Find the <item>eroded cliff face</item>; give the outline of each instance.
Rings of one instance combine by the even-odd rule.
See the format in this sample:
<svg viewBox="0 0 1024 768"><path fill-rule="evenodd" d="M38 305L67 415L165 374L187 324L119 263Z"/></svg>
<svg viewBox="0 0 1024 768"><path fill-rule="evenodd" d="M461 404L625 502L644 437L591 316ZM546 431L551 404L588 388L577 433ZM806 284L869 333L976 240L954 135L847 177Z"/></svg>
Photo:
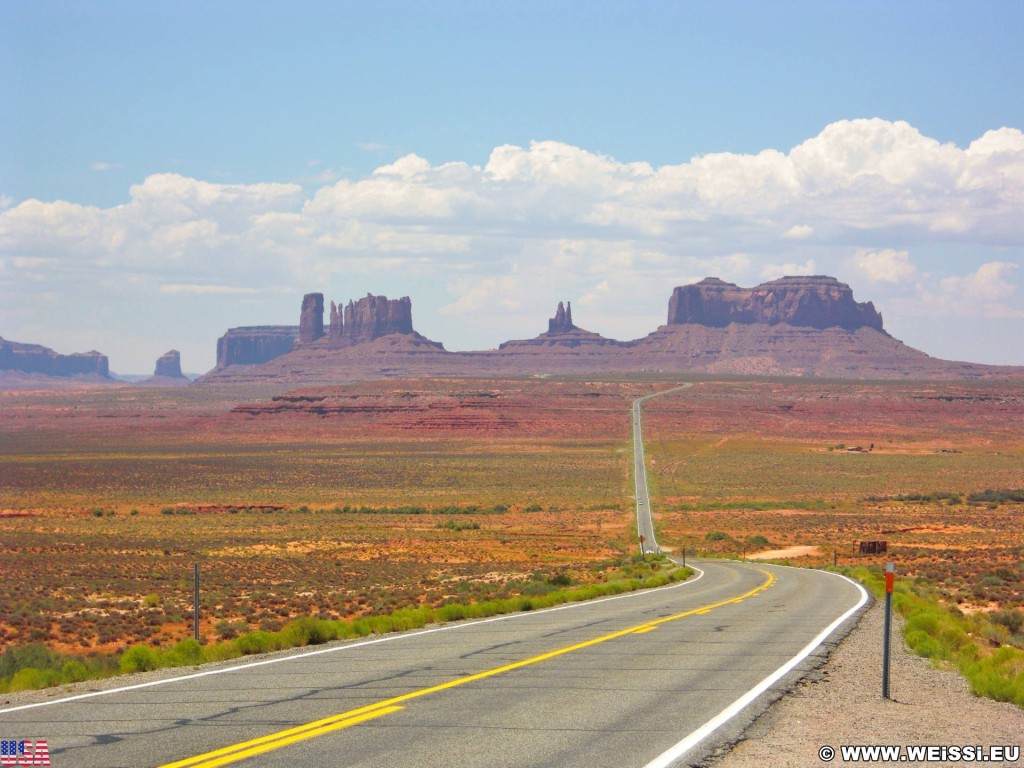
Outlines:
<svg viewBox="0 0 1024 768"><path fill-rule="evenodd" d="M556 314L553 318L549 319L548 332L550 334L566 333L576 329L576 327L573 323L572 316L571 302L567 302L567 306L560 301L557 306Z"/></svg>
<svg viewBox="0 0 1024 768"><path fill-rule="evenodd" d="M178 379L186 379L181 370L180 357L180 352L172 349L157 359L154 376Z"/></svg>
<svg viewBox="0 0 1024 768"><path fill-rule="evenodd" d="M779 278L747 290L715 278L708 278L698 283L675 288L669 302L668 325L693 324L714 327L725 327L732 323L776 325L781 324L822 329L836 327L852 330L867 327L884 333L882 318L871 302L857 303L849 286L832 277L820 276Z"/></svg>
<svg viewBox="0 0 1024 768"><path fill-rule="evenodd" d="M306 344L313 342L324 336L324 324L323 320L324 310L324 295L320 293L309 293L304 296L300 311L299 342Z"/></svg>
<svg viewBox="0 0 1024 768"><path fill-rule="evenodd" d="M216 369L222 369L234 365L256 365L270 361L291 351L299 335L299 328L295 326L248 326L229 329L223 336L218 339Z"/></svg>
<svg viewBox="0 0 1024 768"><path fill-rule="evenodd" d="M410 335L415 333L413 328L410 298L390 299L382 295L376 296L370 294L356 301L350 300L343 310L332 301L328 337L330 346L348 346L368 342L394 333Z"/></svg>
<svg viewBox="0 0 1024 768"><path fill-rule="evenodd" d="M62 377L84 375L96 375L103 378L109 378L109 362L107 356L95 351L63 355L41 345L15 342L0 338L0 370L8 370Z"/></svg>
<svg viewBox="0 0 1024 768"><path fill-rule="evenodd" d="M237 365L225 370L218 357L218 369L201 378L201 382L280 382L282 386L333 384L346 381L401 376L469 376L615 372L649 372L805 376L837 378L971 378L1024 375L1024 370L938 360L907 346L884 331L881 316L870 302L855 302L850 287L830 276L786 277L747 290L714 277L674 289L669 304L669 323L642 338L620 342L576 326L569 303L559 303L546 331L530 339L508 341L491 350L452 353L413 330L410 299L370 295L342 306L330 302L330 320L323 337L289 346L299 336L299 327L233 329L220 341L249 360L266 353L269 361L253 368ZM323 323L322 294L309 294L303 299L302 324L315 337L318 320ZM283 352L266 348L273 340L281 340Z"/></svg>

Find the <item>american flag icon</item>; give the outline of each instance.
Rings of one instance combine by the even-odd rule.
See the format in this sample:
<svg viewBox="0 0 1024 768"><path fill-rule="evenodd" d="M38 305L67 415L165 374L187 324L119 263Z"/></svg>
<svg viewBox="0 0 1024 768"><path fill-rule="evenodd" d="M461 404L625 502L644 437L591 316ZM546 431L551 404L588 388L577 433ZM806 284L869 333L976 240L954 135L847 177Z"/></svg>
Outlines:
<svg viewBox="0 0 1024 768"><path fill-rule="evenodd" d="M47 767L51 766L49 755L48 744L46 740L0 740L0 765L5 767L30 768L36 766Z"/></svg>

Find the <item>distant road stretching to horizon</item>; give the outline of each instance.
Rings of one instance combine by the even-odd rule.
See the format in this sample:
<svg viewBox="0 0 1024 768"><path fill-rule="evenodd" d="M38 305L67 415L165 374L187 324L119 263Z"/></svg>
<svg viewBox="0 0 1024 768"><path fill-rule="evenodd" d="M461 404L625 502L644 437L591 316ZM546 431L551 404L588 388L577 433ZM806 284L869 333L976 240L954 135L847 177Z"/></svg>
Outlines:
<svg viewBox="0 0 1024 768"><path fill-rule="evenodd" d="M646 463L642 431L642 404L650 399L689 388L693 383L685 383L679 386L635 399L632 404L632 434L634 461L635 494L637 515L637 528L641 551L655 553L660 552L654 527L646 471Z"/></svg>
<svg viewBox="0 0 1024 768"><path fill-rule="evenodd" d="M0 709L0 731L5 739L47 739L54 768L100 765L112 768L208 768L237 764L250 768L289 765L390 767L597 766L659 767L694 763L735 738L750 719L817 662L868 598L862 588L841 576L819 571L714 560L698 562L696 578L663 588L490 619L466 622L205 666L184 674L177 670L119 679L122 687L62 696L51 690L25 695L26 703ZM639 436L639 402L633 404L634 431Z"/></svg>

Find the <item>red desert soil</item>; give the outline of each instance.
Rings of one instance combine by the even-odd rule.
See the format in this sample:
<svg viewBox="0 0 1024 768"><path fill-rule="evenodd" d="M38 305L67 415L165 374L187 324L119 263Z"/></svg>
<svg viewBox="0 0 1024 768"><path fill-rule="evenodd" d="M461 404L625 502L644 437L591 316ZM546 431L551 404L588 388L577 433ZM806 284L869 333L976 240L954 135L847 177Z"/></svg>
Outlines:
<svg viewBox="0 0 1024 768"><path fill-rule="evenodd" d="M586 581L590 565L633 547L628 404L638 396L673 387L678 380L508 379L384 380L282 393L265 387L109 388L83 392L0 393L0 541L9 591L0 600L4 644L41 641L89 650L141 639L167 643L187 633L192 561L202 562L210 621L271 627L300 612L344 617L426 602L479 597L495 583L513 590L563 569ZM921 383L703 379L690 389L650 401L645 407L645 432L660 543L724 554L805 547L809 564L900 562L901 573L933 583L966 610L1022 604L1020 559L1024 549L1024 504L969 504L968 495L989 488L1024 488L1024 382ZM860 539L887 539L887 555L856 557Z"/></svg>

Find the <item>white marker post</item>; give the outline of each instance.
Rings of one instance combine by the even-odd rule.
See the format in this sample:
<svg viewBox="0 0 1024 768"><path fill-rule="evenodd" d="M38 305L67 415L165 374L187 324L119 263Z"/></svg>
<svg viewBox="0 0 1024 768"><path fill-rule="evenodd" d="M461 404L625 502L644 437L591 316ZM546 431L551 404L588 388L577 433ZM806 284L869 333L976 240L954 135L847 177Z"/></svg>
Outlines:
<svg viewBox="0 0 1024 768"><path fill-rule="evenodd" d="M895 567L894 563L890 562L885 565L885 584L886 592L884 622L882 688L882 695L884 699L889 699L890 642L891 628L891 619L892 603L894 587Z"/></svg>

